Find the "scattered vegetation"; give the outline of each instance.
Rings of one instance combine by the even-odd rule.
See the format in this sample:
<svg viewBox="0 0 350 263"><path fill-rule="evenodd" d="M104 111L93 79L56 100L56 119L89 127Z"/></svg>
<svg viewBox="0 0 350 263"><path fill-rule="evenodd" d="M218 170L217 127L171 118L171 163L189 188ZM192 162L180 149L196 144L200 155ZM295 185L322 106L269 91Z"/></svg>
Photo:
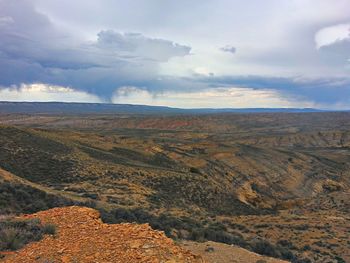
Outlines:
<svg viewBox="0 0 350 263"><path fill-rule="evenodd" d="M278 245L274 245L267 241L268 240L257 239L250 243L250 246L253 251L259 254L289 260L293 260L295 257L292 252L288 249L282 246Z"/></svg>
<svg viewBox="0 0 350 263"><path fill-rule="evenodd" d="M71 149L64 144L47 138L41 133L26 131L11 127L2 127L0 130L0 158L1 168L2 168L16 175L27 179L33 182L47 183L71 182L73 178L70 172L74 165L74 160L68 156L71 152Z"/></svg>
<svg viewBox="0 0 350 263"><path fill-rule="evenodd" d="M38 219L33 219L27 220L17 219L9 217L4 218L0 219L0 251L13 250L17 250L21 248L28 243L41 240L45 234L53 235L56 233L56 229L54 225L48 224L42 225Z"/></svg>
<svg viewBox="0 0 350 263"><path fill-rule="evenodd" d="M347 232L340 225L335 229L332 225L318 224L319 220L309 219L308 214L321 210L339 213L349 213L348 196L343 193L349 187L348 180L350 158L345 150L350 146L349 115L340 114L241 114L231 114L200 116L92 116L9 116L0 116L0 120L16 126L0 126L0 168L44 187L36 187L31 184L0 178L0 214L11 213L31 213L58 206L83 205L99 209L105 221L110 223L127 222L150 223L153 228L164 230L169 237L191 239L199 241L209 240L234 244L269 255L285 258L294 262L309 262L305 255L313 261L331 259L341 261L342 252L350 246L345 237ZM301 233L313 232L314 239L309 242ZM265 240L267 231L282 233ZM326 236L343 242L339 244L327 242ZM261 215L278 217L278 221L272 222ZM283 208L286 219L278 216L279 210ZM237 215L249 219L245 222L237 220ZM260 219L250 223L253 216Z"/></svg>
<svg viewBox="0 0 350 263"><path fill-rule="evenodd" d="M1 182L0 179L0 214L8 214L29 213L33 213L38 211L45 210L55 207L72 205L77 204L71 200L61 196L46 193L46 192L29 186L27 185L5 181Z"/></svg>

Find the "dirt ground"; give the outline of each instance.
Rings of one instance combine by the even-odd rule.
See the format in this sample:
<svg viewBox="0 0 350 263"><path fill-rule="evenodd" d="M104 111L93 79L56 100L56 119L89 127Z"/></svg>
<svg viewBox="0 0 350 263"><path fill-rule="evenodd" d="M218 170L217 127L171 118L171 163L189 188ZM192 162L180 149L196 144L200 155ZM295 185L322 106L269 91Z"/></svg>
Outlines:
<svg viewBox="0 0 350 263"><path fill-rule="evenodd" d="M200 243L189 241L184 241L179 244L184 248L189 250L192 252L201 256L209 263L282 263L288 261L285 261L268 257L262 256L239 247L225 244L208 241L209 242Z"/></svg>

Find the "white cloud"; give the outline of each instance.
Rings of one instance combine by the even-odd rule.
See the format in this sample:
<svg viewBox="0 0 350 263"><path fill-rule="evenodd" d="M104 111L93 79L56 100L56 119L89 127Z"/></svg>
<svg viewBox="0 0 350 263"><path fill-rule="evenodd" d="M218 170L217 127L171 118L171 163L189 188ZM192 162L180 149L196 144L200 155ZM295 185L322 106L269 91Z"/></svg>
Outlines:
<svg viewBox="0 0 350 263"><path fill-rule="evenodd" d="M117 89L112 99L113 103L139 104L143 105L166 106L185 108L268 108L291 107L315 107L314 103L306 101L286 98L274 90L258 90L247 88L239 88L235 87L225 88L215 88L196 91L181 92L169 91L158 93L153 93L144 88L141 88L128 86Z"/></svg>
<svg viewBox="0 0 350 263"><path fill-rule="evenodd" d="M168 40L146 37L139 33L122 33L111 30L105 30L98 33L97 46L103 49L111 50L116 52L115 55L134 56L142 58L155 60L158 61L166 61L173 57L181 56L180 57L188 55L191 49L190 47L183 45L178 44Z"/></svg>
<svg viewBox="0 0 350 263"><path fill-rule="evenodd" d="M0 16L0 26L5 26L13 23L14 21L12 17L10 16Z"/></svg>
<svg viewBox="0 0 350 263"><path fill-rule="evenodd" d="M330 45L336 42L341 41L345 39L350 38L350 23L346 23L344 24L338 24L320 29L315 35L315 40L317 48L324 46Z"/></svg>
<svg viewBox="0 0 350 263"><path fill-rule="evenodd" d="M193 71L195 75L209 76L213 76L214 74L214 73L210 71L207 67L195 67Z"/></svg>
<svg viewBox="0 0 350 263"><path fill-rule="evenodd" d="M350 15L350 0L296 0L290 1L262 0L253 0L249 2L237 0L198 1L146 0L133 1L123 0L105 0L103 5L94 0L88 2L81 0L70 1L66 0L37 0L37 8L52 17L57 21L72 25L75 31L86 32L93 36L103 28L111 28L118 32L139 32L146 36L151 36L155 38L168 39L191 46L193 56L177 57L170 59L171 66L164 62L160 67L165 66L166 74L177 75L192 74L191 69L204 65L217 75L229 74L234 75L246 74L253 75L288 76L302 75L307 76L331 76L335 73L344 74L344 68L331 66L319 60L319 55L315 49L315 33L321 29L349 19ZM217 49L229 43L233 43L240 50L233 56L228 56ZM69 8L70 12L66 12L62 6ZM94 19L90 18L94 13ZM189 70L183 70L184 66Z"/></svg>
<svg viewBox="0 0 350 263"><path fill-rule="evenodd" d="M35 101L39 102L44 101L51 101L74 102L102 102L100 98L91 94L81 91L77 91L72 88L52 85L42 84L21 84L19 87L15 86L3 88L0 88L0 101Z"/></svg>

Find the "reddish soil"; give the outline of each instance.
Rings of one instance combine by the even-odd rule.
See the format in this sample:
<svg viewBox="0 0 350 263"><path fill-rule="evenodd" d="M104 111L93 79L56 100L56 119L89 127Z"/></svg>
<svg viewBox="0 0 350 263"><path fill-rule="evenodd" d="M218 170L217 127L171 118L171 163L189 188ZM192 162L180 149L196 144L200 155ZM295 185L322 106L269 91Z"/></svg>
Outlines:
<svg viewBox="0 0 350 263"><path fill-rule="evenodd" d="M153 230L149 225L145 224L140 225L136 224L106 224L102 223L99 213L93 209L83 207L71 206L73 207L56 208L30 215L23 216L26 218L38 218L44 223L51 223L56 225L57 229L55 236L46 236L40 241L29 244L19 251L12 253L8 253L4 260L5 263L32 262L52 263L55 262L70 263L77 262L82 263L95 262L103 263L111 262L115 263L138 262L162 262L167 263L179 262L194 263L205 262L202 258L193 254L187 250L178 246L170 239L165 236L163 232Z"/></svg>

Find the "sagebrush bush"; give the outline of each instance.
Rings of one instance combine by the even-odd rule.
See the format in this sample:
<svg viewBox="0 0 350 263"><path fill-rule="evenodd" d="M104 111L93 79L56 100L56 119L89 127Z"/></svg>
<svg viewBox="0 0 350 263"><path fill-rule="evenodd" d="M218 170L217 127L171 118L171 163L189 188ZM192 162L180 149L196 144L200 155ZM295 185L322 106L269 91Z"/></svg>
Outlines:
<svg viewBox="0 0 350 263"><path fill-rule="evenodd" d="M288 249L280 245L276 245L272 244L266 240L261 239L257 239L250 243L250 248L251 246L252 251L256 252L256 253L268 256L290 260L294 260L295 258L294 254ZM285 242L281 241L283 242L281 243L287 243ZM289 242L288 245L290 245Z"/></svg>
<svg viewBox="0 0 350 263"><path fill-rule="evenodd" d="M12 218L4 218L0 220L0 251L12 250L16 250L21 248L29 242L38 241L42 238L44 234L48 234L53 235L56 233L56 229L54 225L48 224L42 225L39 219L24 220Z"/></svg>
<svg viewBox="0 0 350 263"><path fill-rule="evenodd" d="M55 235L56 233L56 226L52 224L46 224L43 226L43 230L44 234Z"/></svg>
<svg viewBox="0 0 350 263"><path fill-rule="evenodd" d="M265 240L255 240L255 241L251 243L252 250L257 253L260 254L269 256L273 257L277 257L280 256L274 245L273 245L269 242Z"/></svg>
<svg viewBox="0 0 350 263"><path fill-rule="evenodd" d="M0 250L16 250L20 248L24 245L25 235L26 237L29 233L25 230L21 231L21 229L12 227L6 227L8 228L1 229L0 232Z"/></svg>

